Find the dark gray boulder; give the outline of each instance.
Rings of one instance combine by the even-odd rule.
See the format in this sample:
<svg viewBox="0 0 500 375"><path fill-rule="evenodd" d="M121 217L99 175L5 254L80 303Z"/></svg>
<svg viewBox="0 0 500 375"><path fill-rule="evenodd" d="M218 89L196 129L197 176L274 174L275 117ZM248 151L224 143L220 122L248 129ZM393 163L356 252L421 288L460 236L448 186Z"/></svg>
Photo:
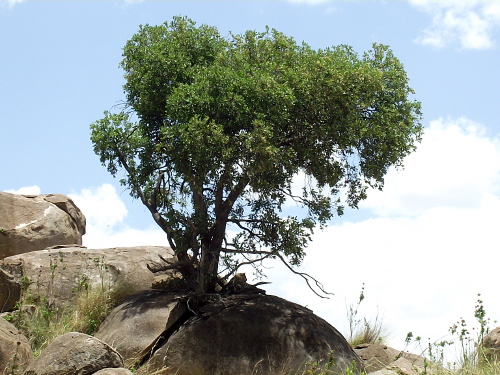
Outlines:
<svg viewBox="0 0 500 375"><path fill-rule="evenodd" d="M256 374L275 375L302 370L309 365L317 362L320 366L328 364L331 373L344 373L347 368L353 369L355 373L363 369L360 360L341 334L333 327L306 308L277 297L258 294L238 294L226 297L215 295L212 302L201 308L196 315L188 309L179 328L175 331L166 331L163 337L159 337L157 346L151 353L150 357L139 370L137 374L147 374L157 371L167 374L188 375L244 375Z"/></svg>
<svg viewBox="0 0 500 375"><path fill-rule="evenodd" d="M179 295L167 293L157 290L151 290L142 292L130 297L114 309L101 325L94 336L113 347L124 359L126 365L135 366L149 356L157 343L165 333L180 322L187 311L187 306Z"/></svg>

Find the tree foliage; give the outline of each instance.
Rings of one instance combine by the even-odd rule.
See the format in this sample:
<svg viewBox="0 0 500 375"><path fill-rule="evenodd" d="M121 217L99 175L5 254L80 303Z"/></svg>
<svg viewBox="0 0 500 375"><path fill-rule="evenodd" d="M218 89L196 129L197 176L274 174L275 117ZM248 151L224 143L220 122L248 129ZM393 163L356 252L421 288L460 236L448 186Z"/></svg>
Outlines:
<svg viewBox="0 0 500 375"><path fill-rule="evenodd" d="M179 270L191 289L200 292L214 292L217 283L235 273L240 265L259 262L267 258L279 258L292 269L303 260L305 249L315 228L324 226L335 215L341 215L345 205L355 207L365 198L369 188L382 189L388 168L402 166L403 158L414 150L422 132L420 103L409 98L413 93L404 68L388 46L375 44L371 50L360 56L350 47L345 45L316 50L273 29L222 37L216 28L204 25L198 26L188 18L175 17L172 22L157 26L144 26L125 44L121 66L124 70L126 102L121 113L105 112L104 117L91 125L94 149L113 176L123 169L125 177L121 182L148 208L157 224L166 232L170 245L177 255L178 263L161 266ZM289 201L295 201L303 214L296 216L285 216L282 210ZM297 192L293 184L298 175L305 176L303 190ZM307 281L316 280L301 274Z"/></svg>

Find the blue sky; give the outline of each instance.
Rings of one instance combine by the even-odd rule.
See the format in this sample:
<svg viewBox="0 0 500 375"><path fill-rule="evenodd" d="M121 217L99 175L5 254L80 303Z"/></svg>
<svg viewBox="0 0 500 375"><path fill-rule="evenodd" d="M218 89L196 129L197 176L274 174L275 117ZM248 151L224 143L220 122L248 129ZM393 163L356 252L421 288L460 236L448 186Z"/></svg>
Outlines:
<svg viewBox="0 0 500 375"><path fill-rule="evenodd" d="M368 318L374 317L378 308L392 334L391 345L401 347L407 332L438 340L448 329L461 316L471 321L477 292L482 294L487 312L492 319L500 319L496 266L500 260L497 230L500 217L500 94L500 1L445 0L377 1L274 0L269 1L61 1L0 0L0 153L1 167L0 190L30 193L62 193L71 195L87 216L89 226L83 242L89 247L123 246L141 244L165 244L165 238L139 202L133 202L126 191L110 176L93 153L88 126L124 99L122 71L118 68L124 43L138 30L139 24L160 24L176 15L185 15L198 22L216 26L223 35L253 29L262 30L268 25L316 48L342 44L352 45L359 53L368 50L373 42L388 44L405 66L418 100L422 102L426 132L418 151L407 158L405 171L389 171L384 192L373 192L357 211L348 210L344 217L334 220L324 232L315 235L303 268L321 280L336 296L323 301L308 291L302 280L271 263L269 292L308 306L345 333L346 329L346 303L355 302L363 281L366 285L366 300L361 312Z"/></svg>

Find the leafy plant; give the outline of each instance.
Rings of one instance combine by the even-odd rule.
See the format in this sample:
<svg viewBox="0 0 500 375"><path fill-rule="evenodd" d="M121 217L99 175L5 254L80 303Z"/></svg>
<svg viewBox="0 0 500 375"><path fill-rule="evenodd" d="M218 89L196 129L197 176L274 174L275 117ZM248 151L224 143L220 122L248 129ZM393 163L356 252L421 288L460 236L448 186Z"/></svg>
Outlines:
<svg viewBox="0 0 500 375"><path fill-rule="evenodd" d="M157 26L144 26L125 44L121 66L124 70L126 102L121 113L105 112L104 117L91 125L94 150L113 177L123 170L125 177L120 182L130 189L131 197L141 200L151 213L154 220L167 235L169 244L178 257L175 263L159 261L150 267L153 272L175 268L179 271L191 290L200 294L212 293L244 264L251 264L258 268L268 258L280 259L293 272L300 275L317 294L323 296L326 291L314 277L294 270L305 257L305 249L315 229L325 226L332 217L342 214L345 205L356 208L370 188L382 189L385 175L391 166L402 166L403 159L414 150L422 133L420 103L409 98L413 93L403 66L387 46L374 44L372 49L360 56L348 45L315 50L275 30L251 31L223 38L216 28L205 25L198 26L189 18L175 17L172 22ZM284 215L282 211L287 201L293 201L303 210L300 216ZM294 177L304 175L305 184L299 193L292 189ZM229 239L228 230L236 232Z"/></svg>
<svg viewBox="0 0 500 375"><path fill-rule="evenodd" d="M115 285L112 289L102 281L100 286L93 287L88 283L89 278L85 273L77 277L77 284L73 289L75 300L71 305L59 306L50 301L48 297L44 297L38 293L29 291L28 287L33 284L26 275L22 275L22 295L16 311L5 318L12 323L27 337L36 356L55 338L67 332L76 331L92 335L114 306L130 295L131 287L125 284ZM55 269L58 267L58 261L50 261L51 281L48 288L52 288ZM104 278L104 273L100 271L100 277ZM103 263L102 259L97 261ZM104 268L103 264L98 265ZM53 291L49 290L48 295Z"/></svg>
<svg viewBox="0 0 500 375"><path fill-rule="evenodd" d="M479 293L474 310L474 317L477 324L471 327L464 318L461 318L449 328L451 337L433 342L429 341L427 345L423 346L421 336L413 337L413 333L409 332L406 339L406 347L413 343L420 352L428 358L430 363L435 363L444 366L450 370L446 370L442 369L441 373L461 375L495 375L500 373L500 364L490 357L488 352L482 345L485 336L489 333L491 321L486 315L483 301ZM449 359L451 347L458 350L457 357L453 360Z"/></svg>
<svg viewBox="0 0 500 375"><path fill-rule="evenodd" d="M349 337L348 341L351 346L355 347L360 344L364 344L383 343L387 335L386 328L381 317L380 316L378 310L374 320L369 320L365 317L360 317L359 311L361 304L365 299L365 285L363 282L358 301L354 304L350 304L347 310L347 317L349 325Z"/></svg>

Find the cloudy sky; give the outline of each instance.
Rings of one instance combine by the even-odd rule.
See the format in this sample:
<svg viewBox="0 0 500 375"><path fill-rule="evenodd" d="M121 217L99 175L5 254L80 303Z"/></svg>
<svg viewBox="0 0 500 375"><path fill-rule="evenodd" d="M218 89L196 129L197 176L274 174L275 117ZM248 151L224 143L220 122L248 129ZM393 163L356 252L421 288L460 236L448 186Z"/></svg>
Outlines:
<svg viewBox="0 0 500 375"><path fill-rule="evenodd" d="M87 217L88 225L84 245L94 247L166 244L165 238L139 202L132 201L123 187L109 175L92 151L89 125L123 99L123 77L118 65L121 59L121 49L141 24L160 24L176 15L186 15L197 22L216 26L223 35L253 29L262 30L268 25L318 48L341 44L350 44L360 53L369 49L373 42L388 44L405 66L418 99L423 103L425 134L418 151L408 157L403 171L389 171L384 192L373 192L357 211L348 210L342 218L335 219L325 231L315 235L302 269L316 276L334 296L327 300L320 299L307 289L303 281L276 264L270 264L268 292L306 305L346 334L346 305L355 302L364 282L366 298L359 313L373 319L379 310L391 334L390 344L401 349L407 332L436 340L447 334L448 327L462 316L471 323L477 293L481 293L490 319L500 319L498 229L500 221L500 122L498 114L500 107L500 1L443 0L377 1L274 0L256 1L60 1L0 0L0 155L1 165L0 190L22 193L61 193L71 195Z"/></svg>

